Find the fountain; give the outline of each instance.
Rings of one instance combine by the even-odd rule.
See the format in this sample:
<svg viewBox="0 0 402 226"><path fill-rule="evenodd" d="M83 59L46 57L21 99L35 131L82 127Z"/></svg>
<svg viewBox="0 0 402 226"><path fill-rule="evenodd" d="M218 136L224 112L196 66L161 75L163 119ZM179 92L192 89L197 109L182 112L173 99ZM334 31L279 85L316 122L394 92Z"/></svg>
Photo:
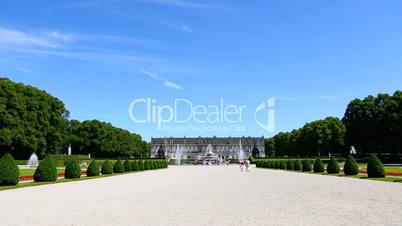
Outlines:
<svg viewBox="0 0 402 226"><path fill-rule="evenodd" d="M352 155L358 154L357 153L357 152L354 146L351 146L350 153Z"/></svg>
<svg viewBox="0 0 402 226"><path fill-rule="evenodd" d="M176 165L180 165L181 163L182 156L183 152L183 150L178 143L177 146L175 156L175 161Z"/></svg>
<svg viewBox="0 0 402 226"><path fill-rule="evenodd" d="M35 167L37 166L39 162L38 161L38 155L37 157L36 153L32 153L28 161L27 165L30 167Z"/></svg>
<svg viewBox="0 0 402 226"><path fill-rule="evenodd" d="M240 138L239 143L239 151L238 158L239 162L246 159L244 158L246 157L244 151L242 147L242 143Z"/></svg>
<svg viewBox="0 0 402 226"><path fill-rule="evenodd" d="M203 156L198 157L198 158L197 162L201 163L205 165L208 165L219 164L220 160L220 158L218 157L213 153L211 144L209 144L206 149L206 151Z"/></svg>
<svg viewBox="0 0 402 226"><path fill-rule="evenodd" d="M68 155L71 156L72 154L72 152L71 143L68 148Z"/></svg>

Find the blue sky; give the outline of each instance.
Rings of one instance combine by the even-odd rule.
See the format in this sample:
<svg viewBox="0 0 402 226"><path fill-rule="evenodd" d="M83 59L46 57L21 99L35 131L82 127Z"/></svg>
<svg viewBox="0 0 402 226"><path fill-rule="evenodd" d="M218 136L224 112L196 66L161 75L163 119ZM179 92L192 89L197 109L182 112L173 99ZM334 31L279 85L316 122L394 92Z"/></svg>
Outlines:
<svg viewBox="0 0 402 226"><path fill-rule="evenodd" d="M70 112L71 119L99 119L140 134L148 140L153 136L230 136L271 136L280 131L286 131L303 126L306 122L330 116L342 117L349 100L381 92L392 93L402 87L402 1L229 1L161 0L86 0L80 1L25 1L5 1L0 8L0 76L35 86L48 92L62 100ZM215 131L206 130L169 132L157 129L157 125L150 123L135 123L129 118L128 107L133 99L152 97L160 104L171 104L177 98L184 98L198 105L218 104L222 96L227 104L247 105L242 124L246 129L242 131ZM269 132L255 125L254 107L272 97L276 97L275 112L275 132ZM213 124L222 127L231 123ZM146 110L137 109L139 115ZM194 121L188 125L197 125Z"/></svg>

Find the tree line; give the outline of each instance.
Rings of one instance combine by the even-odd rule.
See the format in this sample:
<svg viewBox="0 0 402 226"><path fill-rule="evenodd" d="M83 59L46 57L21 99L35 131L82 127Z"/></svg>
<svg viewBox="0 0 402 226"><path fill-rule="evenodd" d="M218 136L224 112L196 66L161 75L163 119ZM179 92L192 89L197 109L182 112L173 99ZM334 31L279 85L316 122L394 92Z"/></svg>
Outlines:
<svg viewBox="0 0 402 226"><path fill-rule="evenodd" d="M402 141L402 91L396 91L392 96L387 94L379 94L375 97L370 95L362 100L356 98L348 104L346 111L342 119L331 117L307 123L301 128L293 130L290 132L282 132L272 137L265 140L265 148L266 156L327 156L330 154L340 154L345 156L350 153L350 149L353 145L357 153L365 155L369 153L374 153L381 154L388 153L394 156L401 153Z"/></svg>
<svg viewBox="0 0 402 226"><path fill-rule="evenodd" d="M95 120L80 122L76 120L69 121L69 112L62 101L44 91L38 89L34 87L20 83L16 83L6 78L0 78L0 156L6 153L10 153L17 159L27 159L34 152L40 156L44 156L50 154L65 154L70 142L74 153L75 154L86 154L90 153L94 157L140 156L147 156L150 152L150 146L147 142L143 141L140 135L113 126L109 123L102 122Z"/></svg>

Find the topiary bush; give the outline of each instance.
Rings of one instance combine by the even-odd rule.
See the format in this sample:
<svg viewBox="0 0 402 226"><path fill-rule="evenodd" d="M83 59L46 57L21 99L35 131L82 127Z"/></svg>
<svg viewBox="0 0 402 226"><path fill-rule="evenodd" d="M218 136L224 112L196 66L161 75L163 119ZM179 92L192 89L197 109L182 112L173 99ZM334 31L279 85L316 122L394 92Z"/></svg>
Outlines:
<svg viewBox="0 0 402 226"><path fill-rule="evenodd" d="M144 163L144 170L150 170L150 164L148 160L145 160Z"/></svg>
<svg viewBox="0 0 402 226"><path fill-rule="evenodd" d="M35 172L33 177L35 182L55 181L57 180L57 170L55 162L53 158L49 156L46 156L39 164Z"/></svg>
<svg viewBox="0 0 402 226"><path fill-rule="evenodd" d="M89 164L89 165L87 169L86 174L88 177L95 176L99 176L100 174L100 167L98 162L94 160Z"/></svg>
<svg viewBox="0 0 402 226"><path fill-rule="evenodd" d="M302 163L298 160L295 160L294 163L294 170L296 171L300 171L302 167L301 164Z"/></svg>
<svg viewBox="0 0 402 226"><path fill-rule="evenodd" d="M291 160L290 159L287 163L287 170L294 170L294 162Z"/></svg>
<svg viewBox="0 0 402 226"><path fill-rule="evenodd" d="M13 185L17 185L19 181L19 177L20 173L19 169L14 159L11 154L7 153L0 159L0 186Z"/></svg>
<svg viewBox="0 0 402 226"><path fill-rule="evenodd" d="M330 174L336 174L340 172L340 169L339 164L335 158L333 157L332 156L327 166L327 173Z"/></svg>
<svg viewBox="0 0 402 226"><path fill-rule="evenodd" d="M324 166L324 165L321 160L320 158L317 158L315 161L313 168L313 172L318 173L324 172L325 171Z"/></svg>
<svg viewBox="0 0 402 226"><path fill-rule="evenodd" d="M311 172L312 168L311 162L308 160L306 159L302 161L302 172Z"/></svg>
<svg viewBox="0 0 402 226"><path fill-rule="evenodd" d="M286 170L287 165L285 161L280 161L280 165L279 168L283 170Z"/></svg>
<svg viewBox="0 0 402 226"><path fill-rule="evenodd" d="M117 160L119 161L116 161L113 167L113 172L116 173L124 173L124 166L122 161L121 160Z"/></svg>
<svg viewBox="0 0 402 226"><path fill-rule="evenodd" d="M113 174L113 166L111 161L107 160L106 159L102 166L101 171L102 174Z"/></svg>
<svg viewBox="0 0 402 226"><path fill-rule="evenodd" d="M385 174L383 165L376 155L372 154L373 155L370 155L367 166L367 171L368 177L373 178L385 177Z"/></svg>
<svg viewBox="0 0 402 226"><path fill-rule="evenodd" d="M77 160L73 159L69 160L68 160L66 164L64 175L65 178L68 179L80 178L81 176L81 169L79 164Z"/></svg>
<svg viewBox="0 0 402 226"><path fill-rule="evenodd" d="M343 170L345 175L357 175L359 172L359 167L357 163L353 157L354 156L349 155L346 160L344 166Z"/></svg>
<svg viewBox="0 0 402 226"><path fill-rule="evenodd" d="M123 163L124 168L124 172L131 172L132 171L132 167L130 161L129 160L125 160L124 165Z"/></svg>
<svg viewBox="0 0 402 226"><path fill-rule="evenodd" d="M138 162L139 170L141 171L145 170L144 161L143 160L139 160Z"/></svg>

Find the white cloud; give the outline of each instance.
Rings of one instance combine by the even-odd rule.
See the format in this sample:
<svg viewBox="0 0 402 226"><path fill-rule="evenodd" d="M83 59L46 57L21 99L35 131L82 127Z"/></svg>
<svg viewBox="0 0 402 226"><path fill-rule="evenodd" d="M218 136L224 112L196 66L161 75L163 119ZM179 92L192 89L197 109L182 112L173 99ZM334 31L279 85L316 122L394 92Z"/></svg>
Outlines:
<svg viewBox="0 0 402 226"><path fill-rule="evenodd" d="M327 101L335 101L340 100L344 97L343 96L337 95L328 95L318 94L320 95L315 96L319 99Z"/></svg>
<svg viewBox="0 0 402 226"><path fill-rule="evenodd" d="M8 29L0 28L0 45L15 46L29 47L50 48L56 48L61 46L60 40L57 38L51 36L53 35L43 34L38 34L28 33L21 31L12 29ZM52 34L55 35L56 33Z"/></svg>
<svg viewBox="0 0 402 226"><path fill-rule="evenodd" d="M154 72L151 72L147 70L141 70L140 72L145 74L150 77L156 80L160 80L165 87L178 90L183 90L183 88L180 84L179 86L178 84L168 80L165 78Z"/></svg>
<svg viewBox="0 0 402 226"><path fill-rule="evenodd" d="M169 81L164 81L163 85L169 88L180 90L184 89L182 87L182 86L179 85L173 82Z"/></svg>
<svg viewBox="0 0 402 226"><path fill-rule="evenodd" d="M184 32L190 33L194 33L194 32L190 27L186 25L182 25L181 28Z"/></svg>

